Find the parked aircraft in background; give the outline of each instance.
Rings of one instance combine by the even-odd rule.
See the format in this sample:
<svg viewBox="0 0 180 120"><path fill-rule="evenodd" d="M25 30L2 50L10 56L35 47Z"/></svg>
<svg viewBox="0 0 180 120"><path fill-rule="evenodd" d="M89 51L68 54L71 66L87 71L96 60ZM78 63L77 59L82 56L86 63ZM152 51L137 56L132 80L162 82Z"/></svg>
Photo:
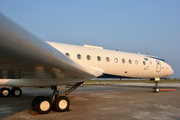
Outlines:
<svg viewBox="0 0 180 120"><path fill-rule="evenodd" d="M0 86L10 86L13 88L11 90L7 88L0 88L0 95L3 97L7 97L11 95L17 97L21 96L22 92L21 87L29 86L31 87L40 86L38 87L47 86L51 86L52 90L54 90L53 94L49 97L37 96L32 102L32 108L39 113L43 114L50 112L52 108L59 112L68 110L70 104L69 100L66 96L71 92L78 87L85 81L95 78L148 78L155 81L155 86L153 89L154 93L159 91L157 84L161 77L166 77L172 75L173 71L171 67L162 59L158 57L147 55L137 54L117 51L107 50L100 47L87 45L81 46L71 45L59 43L51 42L46 42L33 35L1 14L0 15L0 79ZM68 90L63 94L59 95L59 90L64 89L66 84L71 84L76 83L73 87Z"/></svg>

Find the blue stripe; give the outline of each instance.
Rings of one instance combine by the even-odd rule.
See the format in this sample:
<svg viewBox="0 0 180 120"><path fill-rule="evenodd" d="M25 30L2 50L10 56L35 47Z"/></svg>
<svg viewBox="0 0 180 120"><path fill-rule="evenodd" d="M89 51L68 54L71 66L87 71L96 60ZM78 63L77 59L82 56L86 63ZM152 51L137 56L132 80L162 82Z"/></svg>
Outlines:
<svg viewBox="0 0 180 120"><path fill-rule="evenodd" d="M134 77L121 76L109 74L103 73L104 74L96 78L132 78Z"/></svg>

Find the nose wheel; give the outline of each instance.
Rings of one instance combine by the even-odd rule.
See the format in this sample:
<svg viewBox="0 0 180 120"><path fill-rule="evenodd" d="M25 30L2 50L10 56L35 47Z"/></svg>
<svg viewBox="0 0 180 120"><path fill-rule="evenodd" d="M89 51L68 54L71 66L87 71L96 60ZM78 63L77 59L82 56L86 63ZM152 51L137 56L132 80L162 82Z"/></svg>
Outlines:
<svg viewBox="0 0 180 120"><path fill-rule="evenodd" d="M158 85L159 81L155 81L155 86L152 90L152 92L156 92L157 94L159 92Z"/></svg>
<svg viewBox="0 0 180 120"><path fill-rule="evenodd" d="M159 89L154 87L152 90L152 92L154 92L158 93L159 91Z"/></svg>

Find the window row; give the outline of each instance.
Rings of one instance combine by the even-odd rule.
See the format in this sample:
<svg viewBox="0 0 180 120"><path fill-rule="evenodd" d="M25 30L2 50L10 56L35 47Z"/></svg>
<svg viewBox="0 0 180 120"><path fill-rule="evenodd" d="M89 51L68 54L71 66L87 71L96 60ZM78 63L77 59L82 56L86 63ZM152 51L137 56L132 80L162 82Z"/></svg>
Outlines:
<svg viewBox="0 0 180 120"><path fill-rule="evenodd" d="M81 54L77 54L77 58L80 59L82 58ZM86 56L87 60L91 60L91 56L89 55ZM99 56L97 56L97 60L100 61L101 61L101 57ZM106 57L106 61L109 62L110 62L110 58L108 57ZM117 63L118 63L118 59L116 58L114 58L114 62ZM132 60L130 59L128 60L129 64L132 64ZM66 56L70 57L70 54L69 53L65 53ZM124 59L122 59L122 63L125 63L127 61ZM136 60L134 61L137 66L138 62L138 61ZM143 61L143 64L146 65L146 61ZM153 62L149 61L150 64L153 64L151 63Z"/></svg>

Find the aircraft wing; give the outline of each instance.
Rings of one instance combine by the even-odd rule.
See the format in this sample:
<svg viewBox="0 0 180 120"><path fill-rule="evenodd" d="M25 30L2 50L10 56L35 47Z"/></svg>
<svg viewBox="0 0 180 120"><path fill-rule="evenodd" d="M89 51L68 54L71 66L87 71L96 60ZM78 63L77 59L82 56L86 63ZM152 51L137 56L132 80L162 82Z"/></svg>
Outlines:
<svg viewBox="0 0 180 120"><path fill-rule="evenodd" d="M93 78L98 76L102 73L95 69L93 69L89 67L80 65L75 62L48 44L32 34L27 31L0 13L0 78L7 79L31 78L87 78Z"/></svg>

